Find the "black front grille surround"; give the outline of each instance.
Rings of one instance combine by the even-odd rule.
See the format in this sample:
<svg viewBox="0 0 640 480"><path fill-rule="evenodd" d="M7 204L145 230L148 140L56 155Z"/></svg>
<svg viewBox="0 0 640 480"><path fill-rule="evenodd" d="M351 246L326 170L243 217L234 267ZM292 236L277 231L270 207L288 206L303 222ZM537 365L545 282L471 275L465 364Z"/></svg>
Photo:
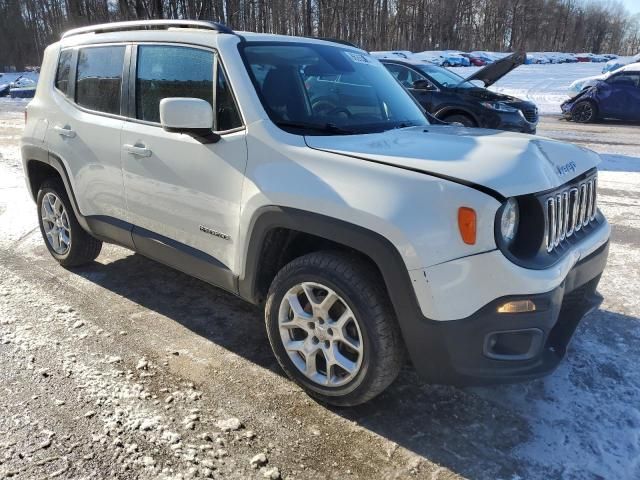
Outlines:
<svg viewBox="0 0 640 480"><path fill-rule="evenodd" d="M521 111L525 119L530 123L537 123L538 121L538 111L537 107L526 107L521 109Z"/></svg>
<svg viewBox="0 0 640 480"><path fill-rule="evenodd" d="M560 261L567 251L600 227L604 222L604 218L597 208L596 196L597 182L597 169L594 168L557 188L543 192L515 197L519 207L520 223L514 241L508 245L502 239L499 222L504 206L497 210L495 225L495 236L497 245L507 258L517 265L531 269L545 269Z"/></svg>

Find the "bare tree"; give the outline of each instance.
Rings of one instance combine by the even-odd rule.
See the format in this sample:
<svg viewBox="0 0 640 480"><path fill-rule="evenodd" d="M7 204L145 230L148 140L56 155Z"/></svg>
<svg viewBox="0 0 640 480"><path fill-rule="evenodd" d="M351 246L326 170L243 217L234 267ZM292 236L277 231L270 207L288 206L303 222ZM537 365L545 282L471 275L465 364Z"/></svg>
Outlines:
<svg viewBox="0 0 640 480"><path fill-rule="evenodd" d="M401 49L417 51L429 49L492 50L512 51L518 48L545 51L590 51L598 53L636 54L640 48L640 16L631 17L619 0L0 0L0 68L5 65L39 64L44 47L56 40L64 30L81 25L122 20L160 18L189 18L221 21L236 29L297 35L339 38L350 41L370 50Z"/></svg>

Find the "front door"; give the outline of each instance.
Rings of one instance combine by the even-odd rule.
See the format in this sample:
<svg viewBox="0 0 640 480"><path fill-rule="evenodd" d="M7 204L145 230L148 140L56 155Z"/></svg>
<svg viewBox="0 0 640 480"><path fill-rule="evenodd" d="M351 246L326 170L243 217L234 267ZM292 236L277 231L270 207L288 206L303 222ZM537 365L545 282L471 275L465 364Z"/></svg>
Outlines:
<svg viewBox="0 0 640 480"><path fill-rule="evenodd" d="M234 252L239 226L241 192L247 155L244 127L224 71L214 52L209 49L168 45L143 44L138 46L132 61L132 80L135 84L130 116L136 118L125 123L121 141L125 194L129 220L133 225L133 235L136 248L144 254L232 290L229 274L234 270ZM214 105L214 129L222 137L217 143L204 144L185 134L165 132L160 124L159 102L167 97L187 97L203 99ZM217 269L223 276L215 279Z"/></svg>

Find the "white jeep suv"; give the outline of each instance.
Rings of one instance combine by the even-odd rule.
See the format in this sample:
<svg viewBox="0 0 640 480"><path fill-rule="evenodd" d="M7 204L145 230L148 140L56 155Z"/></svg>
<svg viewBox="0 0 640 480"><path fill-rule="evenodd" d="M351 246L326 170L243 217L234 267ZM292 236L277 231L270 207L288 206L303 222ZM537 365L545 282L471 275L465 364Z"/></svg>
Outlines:
<svg viewBox="0 0 640 480"><path fill-rule="evenodd" d="M72 30L46 49L36 96L28 107L22 146L24 169L47 248L60 265L72 268L97 258L103 242L117 243L265 307L266 326L273 351L284 371L314 397L334 405L354 405L372 398L394 381L407 353L417 371L431 383L475 384L524 380L545 375L558 365L581 318L600 303L596 288L606 262L610 227L596 206L597 153L570 144L512 133L429 124L421 108L376 59L358 48L339 42L233 31L219 24L200 21L148 21L109 24Z"/></svg>

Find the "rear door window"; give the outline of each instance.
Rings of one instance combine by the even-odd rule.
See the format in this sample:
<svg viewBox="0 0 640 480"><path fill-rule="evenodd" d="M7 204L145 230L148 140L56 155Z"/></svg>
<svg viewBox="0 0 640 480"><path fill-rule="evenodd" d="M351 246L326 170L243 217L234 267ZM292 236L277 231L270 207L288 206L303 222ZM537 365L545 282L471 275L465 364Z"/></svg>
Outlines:
<svg viewBox="0 0 640 480"><path fill-rule="evenodd" d="M75 102L81 106L95 111L113 114L120 114L120 105L122 78L125 50L125 46L107 46L103 47L88 47L79 49L78 58Z"/></svg>
<svg viewBox="0 0 640 480"><path fill-rule="evenodd" d="M136 82L136 119L156 123L160 122L159 105L162 98L175 97L199 98L208 101L213 107L213 89L214 55L212 51L186 47L158 45L142 45L138 47Z"/></svg>

